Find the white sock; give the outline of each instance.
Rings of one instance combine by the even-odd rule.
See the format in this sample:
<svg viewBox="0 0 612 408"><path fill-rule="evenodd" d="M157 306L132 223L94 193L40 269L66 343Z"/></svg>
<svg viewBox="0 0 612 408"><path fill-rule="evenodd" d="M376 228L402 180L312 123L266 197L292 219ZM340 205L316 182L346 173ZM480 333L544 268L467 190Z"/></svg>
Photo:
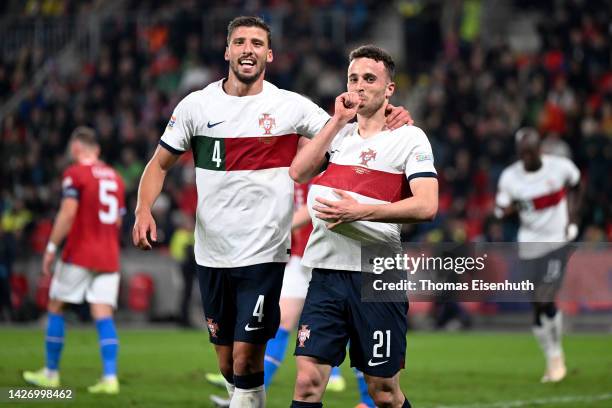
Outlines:
<svg viewBox="0 0 612 408"><path fill-rule="evenodd" d="M115 375L104 375L103 378L103 380L108 382L109 381L117 381L117 376Z"/></svg>
<svg viewBox="0 0 612 408"><path fill-rule="evenodd" d="M533 326L532 331L542 350L548 360L549 353L552 345L552 339L548 327L545 326L543 321L541 319L541 326Z"/></svg>
<svg viewBox="0 0 612 408"><path fill-rule="evenodd" d="M549 318L544 315L541 316L542 326L548 331L550 338L550 347L548 351L547 357L550 358L561 357L563 353L561 341L562 339L562 313L558 311L553 318Z"/></svg>
<svg viewBox="0 0 612 408"><path fill-rule="evenodd" d="M230 383L226 380L225 379L225 384L227 392L228 392L229 398L231 400L234 394L235 390L235 385L231 383Z"/></svg>
<svg viewBox="0 0 612 408"><path fill-rule="evenodd" d="M44 373L47 378L48 378L52 379L57 377L58 375L59 377L59 371L57 370L52 370L46 367L45 366Z"/></svg>
<svg viewBox="0 0 612 408"><path fill-rule="evenodd" d="M254 388L248 389L235 388L233 396L231 399L230 408L261 408L265 407L266 396L265 393L265 389L263 385Z"/></svg>

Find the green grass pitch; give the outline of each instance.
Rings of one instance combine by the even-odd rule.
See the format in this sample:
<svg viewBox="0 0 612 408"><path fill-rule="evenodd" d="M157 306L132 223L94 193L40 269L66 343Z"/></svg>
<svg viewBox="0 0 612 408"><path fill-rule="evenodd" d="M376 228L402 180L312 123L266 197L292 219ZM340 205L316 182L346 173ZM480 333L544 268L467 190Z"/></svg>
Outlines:
<svg viewBox="0 0 612 408"><path fill-rule="evenodd" d="M567 335L564 341L570 374L561 384L538 384L543 368L543 359L530 333L473 333L409 333L406 366L402 374L402 387L415 407L433 408L438 407L485 408L520 407L612 407L612 335ZM120 377L122 389L119 396L88 396L85 387L95 382L101 371L95 330L68 328L62 363L62 386L75 389L75 398L72 402L44 403L0 403L0 408L4 406L24 407L63 406L75 408L82 407L210 407L209 393L223 395L224 391L205 383L204 376L205 371L215 371L216 360L206 333L198 331L120 329ZM39 369L43 363L43 330L2 328L0 332L0 389L24 387L21 377L22 369ZM280 370L268 394L268 407L289 407L295 375L294 357L287 355L286 363ZM342 368L349 387L344 393L327 393L324 400L326 407L352 408L357 403L357 391L353 376L346 361Z"/></svg>

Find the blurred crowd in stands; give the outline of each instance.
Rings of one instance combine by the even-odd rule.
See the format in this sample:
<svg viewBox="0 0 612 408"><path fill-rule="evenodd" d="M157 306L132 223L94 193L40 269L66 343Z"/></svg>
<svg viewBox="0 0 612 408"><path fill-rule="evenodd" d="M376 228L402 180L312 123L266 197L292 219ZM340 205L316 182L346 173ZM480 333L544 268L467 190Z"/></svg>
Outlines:
<svg viewBox="0 0 612 408"><path fill-rule="evenodd" d="M117 168L125 179L128 195L128 211L124 224L124 245L129 245L137 185L142 169L155 148L175 105L184 95L226 75L227 65L223 58L226 22L237 14L258 14L273 21L274 36L275 60L268 68L266 79L280 87L303 93L328 110L345 86L346 48L332 39L334 17L326 24L312 22L324 15L342 14L345 24L343 34L353 45L368 41L378 16L389 7L402 16L405 60L397 75L398 97L392 102L406 106L432 141L441 183L441 207L436 222L424 228L405 231L407 239L454 240L512 240L512 229L491 218L497 180L502 169L515 160L513 134L521 126L535 126L545 138L545 151L570 156L582 170L586 195L582 213L581 240L608 241L612 238L612 183L612 10L607 2L546 1L534 6L525 1L514 1L514 7L544 16L538 26L540 49L535 53L516 52L504 38L485 41L479 36L478 1L460 1L457 15L442 19L442 2L352 0L270 1L213 1L202 10L197 1L133 1L122 2L122 8L103 20L98 57L55 61L43 87L29 89L29 81L49 55L40 47L26 46L12 58L0 58L0 107L19 90L28 90L16 110L5 115L0 125L0 244L1 273L7 274L14 259L43 251L60 199L60 174L67 165L66 141L75 125L92 125L98 132L105 160ZM192 229L196 198L191 156L185 155L171 173L154 210L162 244L169 244L174 233ZM93 9L97 1L86 2L89 7L67 0L32 0L19 5L22 16L62 16ZM206 27L206 13L221 4L227 17L218 26ZM5 3L3 19L9 18L16 2Z"/></svg>

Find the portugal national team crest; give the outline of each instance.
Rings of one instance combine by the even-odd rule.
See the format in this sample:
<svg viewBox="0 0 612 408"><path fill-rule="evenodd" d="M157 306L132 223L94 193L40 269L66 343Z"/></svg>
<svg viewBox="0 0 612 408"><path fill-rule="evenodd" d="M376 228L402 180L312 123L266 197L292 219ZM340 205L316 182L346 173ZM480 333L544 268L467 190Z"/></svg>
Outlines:
<svg viewBox="0 0 612 408"><path fill-rule="evenodd" d="M310 335L310 329L308 329L308 325L301 325L301 327L299 331L298 332L298 336L297 336L299 344L298 347L305 347L305 341L309 339Z"/></svg>
<svg viewBox="0 0 612 408"><path fill-rule="evenodd" d="M276 126L275 119L268 114L269 113L264 113L259 119L259 126L263 128L265 132L264 134L267 135L271 135L272 133L271 134L272 129Z"/></svg>
<svg viewBox="0 0 612 408"><path fill-rule="evenodd" d="M207 318L207 326L212 338L217 338L217 333L219 329L219 328L218 324L213 321L213 319L209 318Z"/></svg>
<svg viewBox="0 0 612 408"><path fill-rule="evenodd" d="M362 151L360 155L361 163L359 164L363 165L368 166L368 162L376 158L376 154L377 154L374 150L370 149L366 150L368 151Z"/></svg>

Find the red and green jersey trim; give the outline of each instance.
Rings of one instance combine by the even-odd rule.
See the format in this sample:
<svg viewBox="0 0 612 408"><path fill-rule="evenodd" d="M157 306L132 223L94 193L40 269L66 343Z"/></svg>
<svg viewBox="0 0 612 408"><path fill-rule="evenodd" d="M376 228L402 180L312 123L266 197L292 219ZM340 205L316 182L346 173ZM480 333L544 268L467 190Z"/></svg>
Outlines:
<svg viewBox="0 0 612 408"><path fill-rule="evenodd" d="M299 136L295 133L286 135L270 136L262 136L227 138L217 138L201 135L193 136L192 141L192 150L194 154L195 167L203 169L218 171L258 170L276 168L289 167L296 154Z"/></svg>

